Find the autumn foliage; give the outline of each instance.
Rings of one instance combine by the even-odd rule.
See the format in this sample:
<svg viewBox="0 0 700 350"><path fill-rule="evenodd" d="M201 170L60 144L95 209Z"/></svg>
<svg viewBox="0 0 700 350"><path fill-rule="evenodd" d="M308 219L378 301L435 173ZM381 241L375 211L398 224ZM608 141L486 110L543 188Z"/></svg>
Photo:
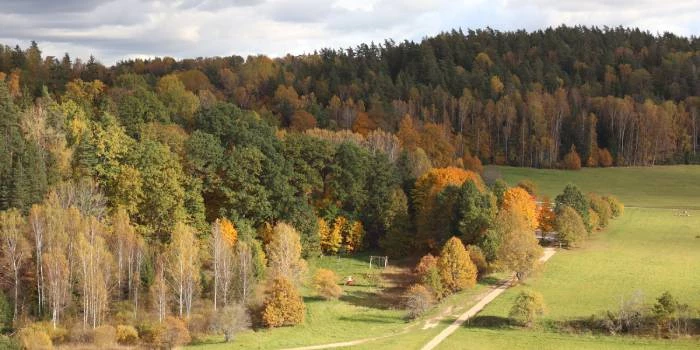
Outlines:
<svg viewBox="0 0 700 350"><path fill-rule="evenodd" d="M580 170L581 168L581 159L577 151L576 152L576 147L572 145L570 151L564 157L563 162L563 166L565 169L572 170Z"/></svg>
<svg viewBox="0 0 700 350"><path fill-rule="evenodd" d="M439 213L438 200L438 194L449 185L459 186L469 180L473 181L480 191L484 191L485 187L481 178L477 173L459 168L455 167L449 167L445 168L434 168L417 179L413 194L416 210L416 229L418 238L422 243L434 248L437 243L433 240L441 234L437 231L442 229L435 222L436 218L444 217L444 213Z"/></svg>
<svg viewBox="0 0 700 350"><path fill-rule="evenodd" d="M265 293L262 316L263 323L268 327L276 327L300 324L304 321L306 309L303 301L296 288L290 281L283 277L278 277L271 280L268 284Z"/></svg>
<svg viewBox="0 0 700 350"><path fill-rule="evenodd" d="M469 254L460 240L455 237L451 237L445 244L442 249L437 265L444 287L449 290L454 291L459 291L464 289L471 288L476 284L477 268L471 260Z"/></svg>
<svg viewBox="0 0 700 350"><path fill-rule="evenodd" d="M314 288L319 295L323 298L329 300L333 299L337 299L342 293L342 288L338 284L338 276L332 270L326 269L319 269L314 275L312 283Z"/></svg>
<svg viewBox="0 0 700 350"><path fill-rule="evenodd" d="M507 190L504 195L503 204L503 209L516 211L520 213L526 218L529 228L533 230L538 227L539 221L539 213L536 202L532 195L522 188L520 187L515 187Z"/></svg>

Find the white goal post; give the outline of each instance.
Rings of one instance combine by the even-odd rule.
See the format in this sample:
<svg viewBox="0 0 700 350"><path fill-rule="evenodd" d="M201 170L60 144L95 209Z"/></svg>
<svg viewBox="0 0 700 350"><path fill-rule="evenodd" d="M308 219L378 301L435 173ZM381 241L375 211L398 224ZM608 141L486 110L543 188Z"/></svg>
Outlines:
<svg viewBox="0 0 700 350"><path fill-rule="evenodd" d="M373 265L381 268L386 268L388 265L388 256L370 256L369 267L370 268L374 267L373 266Z"/></svg>

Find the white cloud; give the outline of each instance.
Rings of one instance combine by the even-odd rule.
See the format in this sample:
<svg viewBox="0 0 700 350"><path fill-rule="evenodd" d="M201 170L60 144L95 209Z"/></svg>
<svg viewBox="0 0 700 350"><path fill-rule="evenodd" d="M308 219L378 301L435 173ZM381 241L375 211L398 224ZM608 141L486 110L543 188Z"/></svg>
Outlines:
<svg viewBox="0 0 700 350"><path fill-rule="evenodd" d="M363 1L341 0L132 0L75 0L63 1L39 0L5 0L0 15L0 39L2 44L27 46L30 40L37 40L46 55L62 56L65 51L83 58L92 53L108 65L126 57L157 56L190 57L237 54L244 55L261 53L275 56L310 52L324 47L341 48L372 41L377 42L390 38L400 41L405 39L414 40L454 28L492 28L502 30L524 29L531 30L560 25L635 26L654 32L669 31L684 35L699 35L700 2L684 0L661 2L646 0L588 0L572 1L550 0L519 1L513 0L465 0L459 1L437 0L371 0Z"/></svg>

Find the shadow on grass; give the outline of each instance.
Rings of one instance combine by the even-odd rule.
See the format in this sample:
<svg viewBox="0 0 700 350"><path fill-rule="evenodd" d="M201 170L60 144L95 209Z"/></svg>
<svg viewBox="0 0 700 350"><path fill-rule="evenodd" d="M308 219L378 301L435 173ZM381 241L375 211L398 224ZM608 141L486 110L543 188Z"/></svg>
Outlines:
<svg viewBox="0 0 700 350"><path fill-rule="evenodd" d="M465 323L465 327L470 328L504 328L514 326L509 318L497 316L481 316L477 315L477 316L470 319Z"/></svg>
<svg viewBox="0 0 700 350"><path fill-rule="evenodd" d="M488 276L481 278L479 281L480 284L489 285L489 286L498 285L502 283L503 281L504 280L491 276Z"/></svg>
<svg viewBox="0 0 700 350"><path fill-rule="evenodd" d="M353 305L372 308L385 310L390 308L392 306L386 304L381 297L380 293L376 293L361 291L349 291L340 297L340 300L349 303Z"/></svg>
<svg viewBox="0 0 700 350"><path fill-rule="evenodd" d="M391 324L403 322L403 319L395 317L389 316L378 316L357 315L353 316L343 316L338 319L344 321L350 322L373 323Z"/></svg>
<svg viewBox="0 0 700 350"><path fill-rule="evenodd" d="M304 303L318 302L322 302L327 300L319 296L304 296L303 299Z"/></svg>

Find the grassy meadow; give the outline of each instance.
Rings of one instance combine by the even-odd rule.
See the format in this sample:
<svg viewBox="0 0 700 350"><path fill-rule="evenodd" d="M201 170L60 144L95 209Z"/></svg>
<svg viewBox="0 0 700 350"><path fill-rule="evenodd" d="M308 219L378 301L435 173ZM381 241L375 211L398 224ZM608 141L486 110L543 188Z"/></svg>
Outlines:
<svg viewBox="0 0 700 350"><path fill-rule="evenodd" d="M498 349L516 347L523 349L615 349L698 348L698 340L666 340L646 339L624 336L616 337L552 333L546 328L549 320L558 321L584 319L618 307L622 299L639 293L651 305L661 293L669 290L679 301L700 309L700 210L690 210L687 217L679 211L662 208L700 208L700 166L669 166L669 167L638 168L585 169L579 172L500 167L496 168L511 185L524 178L531 179L539 185L540 192L553 197L569 182L577 184L582 190L616 194L628 206L623 217L613 221L605 231L596 233L580 248L560 251L550 259L541 272L520 286L512 288L491 303L465 327L457 331L442 344L440 349ZM524 288L530 288L542 294L549 310L539 326L532 330L513 329L504 322L516 295Z"/></svg>
<svg viewBox="0 0 700 350"><path fill-rule="evenodd" d="M684 165L640 167L600 168L584 168L578 171L505 167L498 166L487 167L487 171L499 174L511 185L515 185L519 180L527 178L537 183L541 194L549 196L553 199L569 183L576 184L584 193L592 191L601 193L617 195L625 205L635 207L700 209L700 166Z"/></svg>

